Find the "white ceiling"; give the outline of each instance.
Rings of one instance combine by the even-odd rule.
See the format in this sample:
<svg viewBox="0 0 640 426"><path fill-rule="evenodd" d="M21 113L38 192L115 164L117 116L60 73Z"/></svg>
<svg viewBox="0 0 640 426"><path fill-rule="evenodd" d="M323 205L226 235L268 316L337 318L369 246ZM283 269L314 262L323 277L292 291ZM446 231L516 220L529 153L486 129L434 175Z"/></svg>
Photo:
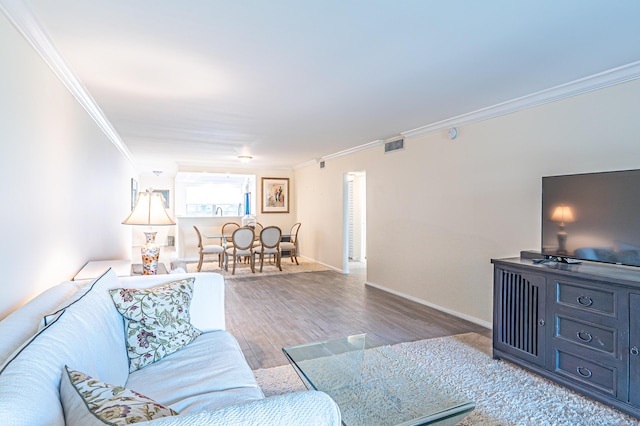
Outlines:
<svg viewBox="0 0 640 426"><path fill-rule="evenodd" d="M238 155L253 155L250 168L289 168L335 153L568 83L640 60L640 1L632 0L607 1L571 0L514 1L298 0L26 0L28 5L72 72L83 83L132 154L140 172L155 170L175 171L177 165L239 166Z"/></svg>

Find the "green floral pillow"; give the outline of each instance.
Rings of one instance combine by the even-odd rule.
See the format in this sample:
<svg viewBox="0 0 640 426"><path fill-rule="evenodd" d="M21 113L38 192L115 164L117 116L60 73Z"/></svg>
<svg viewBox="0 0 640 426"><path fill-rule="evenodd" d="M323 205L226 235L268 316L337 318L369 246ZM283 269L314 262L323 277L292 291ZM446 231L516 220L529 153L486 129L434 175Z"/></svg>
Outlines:
<svg viewBox="0 0 640 426"><path fill-rule="evenodd" d="M113 386L94 379L86 374L72 370L65 366L61 386L61 397L65 413L65 424L70 425L127 425L133 423L138 423L165 417L178 415L175 411L160 404L145 396L121 386Z"/></svg>
<svg viewBox="0 0 640 426"><path fill-rule="evenodd" d="M202 333L191 325L189 311L193 293L194 277L181 280L148 289L115 289L110 291L117 309L125 319L125 328L129 361L129 371L133 372L166 356L178 350L192 341Z"/></svg>

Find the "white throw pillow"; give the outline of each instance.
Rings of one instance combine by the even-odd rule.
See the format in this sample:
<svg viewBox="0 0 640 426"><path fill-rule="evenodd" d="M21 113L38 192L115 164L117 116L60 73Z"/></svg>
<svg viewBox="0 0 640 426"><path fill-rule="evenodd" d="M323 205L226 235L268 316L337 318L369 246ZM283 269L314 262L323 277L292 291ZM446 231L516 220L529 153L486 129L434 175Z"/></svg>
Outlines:
<svg viewBox="0 0 640 426"><path fill-rule="evenodd" d="M168 355L175 352L198 337L202 332L191 325L189 311L193 293L194 277L188 278L148 289L128 289L122 288L110 290L111 295L118 310L125 319L125 330L130 373L135 371Z"/></svg>
<svg viewBox="0 0 640 426"><path fill-rule="evenodd" d="M113 425L125 425L147 421L165 417L178 415L175 411L160 404L145 396L121 386L115 386L104 383L83 373L72 370L66 365L62 377L60 392L65 418L65 424L69 426Z"/></svg>

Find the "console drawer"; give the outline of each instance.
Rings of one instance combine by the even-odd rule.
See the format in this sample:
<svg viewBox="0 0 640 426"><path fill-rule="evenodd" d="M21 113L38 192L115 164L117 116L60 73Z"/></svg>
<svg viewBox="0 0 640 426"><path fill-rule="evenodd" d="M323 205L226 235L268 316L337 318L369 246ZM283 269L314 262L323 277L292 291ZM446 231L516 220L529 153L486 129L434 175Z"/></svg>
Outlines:
<svg viewBox="0 0 640 426"><path fill-rule="evenodd" d="M556 350L556 373L570 377L581 382L613 396L616 396L616 391L617 385L616 381L617 375L617 369L613 367L609 367L601 365L572 354L558 350Z"/></svg>
<svg viewBox="0 0 640 426"><path fill-rule="evenodd" d="M613 290L599 289L592 287L584 286L572 283L556 281L556 303L584 310L600 312L605 314L612 315L616 315L616 294Z"/></svg>
<svg viewBox="0 0 640 426"><path fill-rule="evenodd" d="M617 341L616 340L617 333L615 329L605 327L588 322L560 315L556 315L556 321L555 336L608 354L616 356Z"/></svg>

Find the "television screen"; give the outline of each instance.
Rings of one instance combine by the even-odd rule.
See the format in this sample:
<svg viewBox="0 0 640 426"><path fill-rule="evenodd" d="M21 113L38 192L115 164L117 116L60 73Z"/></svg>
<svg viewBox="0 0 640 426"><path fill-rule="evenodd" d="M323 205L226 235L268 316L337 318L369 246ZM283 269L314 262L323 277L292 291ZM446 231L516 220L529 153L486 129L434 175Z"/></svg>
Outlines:
<svg viewBox="0 0 640 426"><path fill-rule="evenodd" d="M542 177L542 251L543 255L636 266L640 266L640 170L624 171Z"/></svg>

